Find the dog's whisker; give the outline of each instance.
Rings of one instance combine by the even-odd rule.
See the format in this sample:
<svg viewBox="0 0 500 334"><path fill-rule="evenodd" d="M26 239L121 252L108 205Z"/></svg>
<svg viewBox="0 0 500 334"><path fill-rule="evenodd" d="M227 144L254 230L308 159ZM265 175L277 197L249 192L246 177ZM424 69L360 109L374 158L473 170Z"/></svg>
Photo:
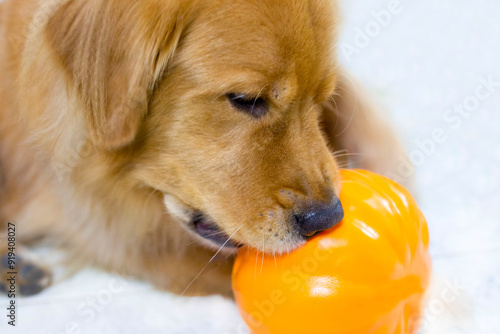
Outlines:
<svg viewBox="0 0 500 334"><path fill-rule="evenodd" d="M338 111L339 111L339 106L338 108L337 102L335 98L335 96L340 97L340 95L339 94L335 92L333 95L328 98L334 106L334 112L335 112L337 116L335 119L335 124L333 127L334 130L336 130L339 122L339 119L340 115Z"/></svg>
<svg viewBox="0 0 500 334"><path fill-rule="evenodd" d="M235 233L237 233L240 229L244 227L245 224L241 224L233 228L228 230L228 231L226 232L231 233L231 237L233 237ZM218 234L225 233L224 231L222 231L214 233L214 235Z"/></svg>
<svg viewBox="0 0 500 334"><path fill-rule="evenodd" d="M259 257L259 251L257 247L256 252L256 256L254 270L254 285L255 285L257 273L257 265Z"/></svg>
<svg viewBox="0 0 500 334"><path fill-rule="evenodd" d="M360 156L365 157L370 156L374 156L374 154L355 153L346 153L342 154L336 154L332 155L336 158L338 157L351 156Z"/></svg>
<svg viewBox="0 0 500 334"><path fill-rule="evenodd" d="M215 254L207 263L184 290L181 294L182 297L186 291L191 287L194 282L198 279L208 266L217 256L220 252L237 232L241 229L241 227L235 231L232 235L228 237L226 241L224 243Z"/></svg>
<svg viewBox="0 0 500 334"><path fill-rule="evenodd" d="M212 234L206 235L206 237L210 237L218 234L222 234L225 232L216 232L218 233L214 233ZM194 240L190 242L186 245L190 245L199 242L196 240Z"/></svg>
<svg viewBox="0 0 500 334"><path fill-rule="evenodd" d="M351 167L350 163L347 163L343 164L338 164L338 168L341 169L352 169L352 165Z"/></svg>
<svg viewBox="0 0 500 334"><path fill-rule="evenodd" d="M363 161L362 159L351 159L350 161L343 163L338 163L337 166L340 169L353 169L358 168L359 163Z"/></svg>
<svg viewBox="0 0 500 334"><path fill-rule="evenodd" d="M340 150L336 150L332 151L332 154L335 154L333 155L343 153L348 153L350 152L346 149L342 149Z"/></svg>
<svg viewBox="0 0 500 334"><path fill-rule="evenodd" d="M350 170L353 172L358 174L364 178L369 180L372 181L373 179L373 178L369 176L359 172L355 170Z"/></svg>
<svg viewBox="0 0 500 334"><path fill-rule="evenodd" d="M260 275L262 275L263 266L264 264L265 248L265 237L263 237L263 253L261 265L261 270Z"/></svg>
<svg viewBox="0 0 500 334"><path fill-rule="evenodd" d="M218 250L215 254L209 261L209 263L215 259L220 252L232 238L242 227L241 225L241 227L234 231L227 239L223 244Z"/></svg>
<svg viewBox="0 0 500 334"><path fill-rule="evenodd" d="M358 102L357 93L356 95L357 88L355 82L350 78L346 75L344 73L343 77L347 79L345 82L350 82L348 83L352 84L354 97L354 104L349 120L346 125L344 129L336 134L336 137L339 137L343 135L348 129L352 122L354 118L354 116L358 106Z"/></svg>
<svg viewBox="0 0 500 334"><path fill-rule="evenodd" d="M222 231L221 231L206 235L205 237L210 237L216 235L222 234L226 234L226 232ZM244 225L245 224L242 224L238 226L232 229L236 230L237 229L237 230L241 229ZM190 242L186 245L190 245L197 242L198 241L194 240ZM230 231L227 232L231 233ZM235 232L236 233L238 231L235 231Z"/></svg>

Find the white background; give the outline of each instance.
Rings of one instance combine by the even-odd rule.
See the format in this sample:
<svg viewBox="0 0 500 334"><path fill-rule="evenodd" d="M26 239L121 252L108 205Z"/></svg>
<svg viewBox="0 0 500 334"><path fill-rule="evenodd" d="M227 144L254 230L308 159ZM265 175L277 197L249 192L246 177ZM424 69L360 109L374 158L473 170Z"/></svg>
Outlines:
<svg viewBox="0 0 500 334"><path fill-rule="evenodd" d="M359 53L349 57L340 51L341 61L363 82L387 110L387 117L392 120L412 156L419 158L416 171L419 202L429 221L435 272L437 279L432 309L425 315L429 333L463 333L486 334L499 333L500 323L500 116L500 86L454 129L443 117L449 109L473 96L481 78L493 77L494 81L500 82L500 2L496 0L424 0L418 1L400 0L400 13L392 15L387 25L378 31L372 30L369 45L359 48ZM79 328L81 333L131 334L140 333L232 334L241 332L238 314L233 304L218 297L206 298L182 298L153 290L148 284L137 282L119 282L111 275L90 269L55 285L36 297L19 300L18 313L18 327L14 330L6 326L5 316L0 316L0 333L73 333L71 328ZM343 8L345 17L341 45L356 45L356 34L375 22L371 12L389 8L390 0L343 0ZM418 143L427 140L437 127L446 133L446 140L423 155ZM444 304L439 296L447 287L448 281L460 286L456 300ZM109 295L109 286L126 286L123 291ZM99 296L101 300L93 314L88 311ZM0 296L1 310L7 300Z"/></svg>

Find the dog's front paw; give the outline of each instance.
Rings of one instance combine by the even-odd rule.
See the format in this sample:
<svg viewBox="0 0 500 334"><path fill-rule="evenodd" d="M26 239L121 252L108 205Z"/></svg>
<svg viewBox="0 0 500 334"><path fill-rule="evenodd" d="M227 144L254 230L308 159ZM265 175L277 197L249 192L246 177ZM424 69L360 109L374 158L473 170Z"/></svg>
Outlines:
<svg viewBox="0 0 500 334"><path fill-rule="evenodd" d="M15 260L9 259L8 254L3 254L0 259L0 277L2 278L0 282L0 293L10 294L16 292L20 295L27 296L31 296L37 294L49 286L52 281L52 272L42 265L38 264L34 261L23 256L17 256Z"/></svg>

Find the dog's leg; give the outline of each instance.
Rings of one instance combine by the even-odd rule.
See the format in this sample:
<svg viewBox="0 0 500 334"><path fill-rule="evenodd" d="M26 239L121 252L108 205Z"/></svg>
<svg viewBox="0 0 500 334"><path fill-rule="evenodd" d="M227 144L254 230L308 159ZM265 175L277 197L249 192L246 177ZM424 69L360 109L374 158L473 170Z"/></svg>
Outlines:
<svg viewBox="0 0 500 334"><path fill-rule="evenodd" d="M6 182L10 179L2 176L3 172L0 165L0 294L6 293L11 294L11 283L15 283L15 295L21 295L28 296L36 294L40 292L50 285L52 281L52 272L38 257L27 248L24 244L30 240L26 235L38 235L44 229L43 225L38 233L31 233L36 224L24 225L23 234L18 228L17 224L8 222L8 217L12 214L7 212L16 212L19 207L19 203L27 204L27 197L23 198L18 196L19 192L16 188L15 182ZM37 212L33 212L32 219L37 219ZM31 211L35 211L28 204L27 206ZM33 221L31 218L26 221ZM19 178L11 178L14 179L19 180Z"/></svg>
<svg viewBox="0 0 500 334"><path fill-rule="evenodd" d="M51 284L52 280L52 272L46 267L25 247L14 242L9 243L8 234L12 229L0 230L1 235L0 240L0 292L9 295L13 293L17 295L30 296L39 293Z"/></svg>
<svg viewBox="0 0 500 334"><path fill-rule="evenodd" d="M370 100L363 87L347 75L340 75L335 97L325 104L323 119L327 138L338 160L342 167L367 169L390 177L407 186L411 186L412 170L404 169L401 165L408 166L408 159L403 149L389 125L384 121L377 111L374 103Z"/></svg>
<svg viewBox="0 0 500 334"><path fill-rule="evenodd" d="M233 298L231 283L231 276L233 264L233 259L222 256L212 259L213 253L205 252L206 256L202 256L202 261L198 258L197 262L182 263L176 268L183 267L180 271L174 275L175 277L169 287L169 291L186 296L202 296L218 294L228 298Z"/></svg>
<svg viewBox="0 0 500 334"><path fill-rule="evenodd" d="M185 296L202 296L219 294L232 299L231 279L231 275L233 263L233 256L228 256L220 254L215 255L214 251L206 249L192 242L188 247L181 249L176 253L165 254L160 256L154 254L147 251L142 253L138 264L127 268L128 273L133 276L145 279L153 283L157 288L167 290L173 293Z"/></svg>

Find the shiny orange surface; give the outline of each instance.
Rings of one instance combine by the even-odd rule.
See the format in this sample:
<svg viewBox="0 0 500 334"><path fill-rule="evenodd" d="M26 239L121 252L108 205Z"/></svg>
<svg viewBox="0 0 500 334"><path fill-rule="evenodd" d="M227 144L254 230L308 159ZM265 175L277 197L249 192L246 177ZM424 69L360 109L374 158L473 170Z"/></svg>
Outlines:
<svg viewBox="0 0 500 334"><path fill-rule="evenodd" d="M238 254L233 273L233 288L240 313L254 334L371 334L416 333L421 312L421 304L430 280L431 262L428 251L428 232L425 219L412 197L403 187L392 181L371 172L341 170L342 189L340 198L346 214L341 224L313 238L303 247L289 254L280 256L263 256L252 249L244 248Z"/></svg>

